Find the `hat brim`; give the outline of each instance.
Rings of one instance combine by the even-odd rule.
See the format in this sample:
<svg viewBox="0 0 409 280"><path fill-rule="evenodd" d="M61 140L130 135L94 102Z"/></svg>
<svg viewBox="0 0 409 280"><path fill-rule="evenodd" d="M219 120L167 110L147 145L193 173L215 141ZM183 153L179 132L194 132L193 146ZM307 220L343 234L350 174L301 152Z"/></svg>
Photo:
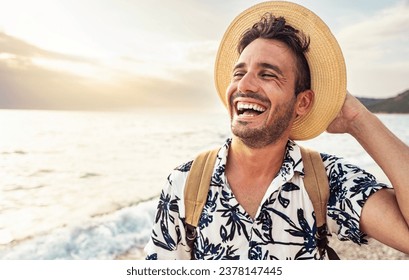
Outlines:
<svg viewBox="0 0 409 280"><path fill-rule="evenodd" d="M283 16L288 24L301 31L310 38L309 50L305 55L309 65L311 76L311 88L315 93L312 107L308 114L296 119L293 124L290 135L290 139L297 140L305 140L313 138L325 131L328 126L338 114L344 102L346 94L346 70L345 63L340 46L328 27L317 15L304 7L294 3L278 1L271 1L255 5L244 11L235 18L226 31L221 41L216 58L214 75L216 88L223 103L227 107L226 92L231 80L232 70L239 57L237 45L242 34L262 17L267 11L277 17Z"/></svg>

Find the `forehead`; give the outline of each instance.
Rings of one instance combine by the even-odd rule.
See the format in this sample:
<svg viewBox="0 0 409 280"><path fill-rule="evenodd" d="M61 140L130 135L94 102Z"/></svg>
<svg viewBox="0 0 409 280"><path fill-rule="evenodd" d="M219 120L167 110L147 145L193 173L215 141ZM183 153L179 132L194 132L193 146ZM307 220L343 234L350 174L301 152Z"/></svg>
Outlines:
<svg viewBox="0 0 409 280"><path fill-rule="evenodd" d="M263 63L267 63L272 64L278 66L282 70L287 70L291 71L295 68L296 62L294 53L291 50L286 44L280 41L268 39L263 39L259 38L250 43L243 51L240 55L238 59L237 63L244 63L248 68L252 65L262 65Z"/></svg>

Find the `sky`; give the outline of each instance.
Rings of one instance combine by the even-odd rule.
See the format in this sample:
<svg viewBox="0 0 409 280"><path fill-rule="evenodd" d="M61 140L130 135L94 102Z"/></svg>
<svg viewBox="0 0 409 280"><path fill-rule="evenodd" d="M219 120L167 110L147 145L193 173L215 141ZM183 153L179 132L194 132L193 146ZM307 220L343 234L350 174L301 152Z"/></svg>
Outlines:
<svg viewBox="0 0 409 280"><path fill-rule="evenodd" d="M215 90L213 79L214 61L219 42L225 30L237 14L260 1L250 0L148 0L0 0L0 108L39 109L127 109L144 107L193 108L213 109L222 107ZM295 2L305 6L321 17L331 29L343 50L347 66L349 92L357 96L383 98L394 96L409 88L409 0L296 0Z"/></svg>

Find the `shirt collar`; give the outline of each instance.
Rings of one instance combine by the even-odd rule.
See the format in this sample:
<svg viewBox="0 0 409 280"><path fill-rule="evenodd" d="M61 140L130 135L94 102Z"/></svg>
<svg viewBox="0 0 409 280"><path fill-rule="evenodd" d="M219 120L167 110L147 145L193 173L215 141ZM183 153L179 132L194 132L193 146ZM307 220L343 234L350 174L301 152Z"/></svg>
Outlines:
<svg viewBox="0 0 409 280"><path fill-rule="evenodd" d="M283 179L283 180L287 182L291 180L295 173L304 174L303 170L303 166L300 147L293 141L289 140L287 143L286 150L283 163L279 173ZM219 161L219 165L225 165L227 161L228 150L232 141L230 137L225 143L222 148L219 152L219 158L221 158L221 161Z"/></svg>
<svg viewBox="0 0 409 280"><path fill-rule="evenodd" d="M294 141L290 140L287 143L286 152L284 158L283 164L281 169L280 172L281 175L285 181L289 181L293 177L295 173L298 173L303 174L303 166L300 148Z"/></svg>

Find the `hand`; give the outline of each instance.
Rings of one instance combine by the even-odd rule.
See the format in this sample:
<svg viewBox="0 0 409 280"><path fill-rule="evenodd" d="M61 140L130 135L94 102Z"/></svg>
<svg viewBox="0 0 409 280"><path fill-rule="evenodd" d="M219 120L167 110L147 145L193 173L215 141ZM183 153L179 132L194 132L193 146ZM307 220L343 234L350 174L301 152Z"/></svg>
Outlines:
<svg viewBox="0 0 409 280"><path fill-rule="evenodd" d="M353 96L348 92L347 92L345 100L342 108L338 115L331 123L327 128L327 132L332 133L352 133L354 126L354 122L359 119L364 117L365 114L369 112L366 108L358 99Z"/></svg>

